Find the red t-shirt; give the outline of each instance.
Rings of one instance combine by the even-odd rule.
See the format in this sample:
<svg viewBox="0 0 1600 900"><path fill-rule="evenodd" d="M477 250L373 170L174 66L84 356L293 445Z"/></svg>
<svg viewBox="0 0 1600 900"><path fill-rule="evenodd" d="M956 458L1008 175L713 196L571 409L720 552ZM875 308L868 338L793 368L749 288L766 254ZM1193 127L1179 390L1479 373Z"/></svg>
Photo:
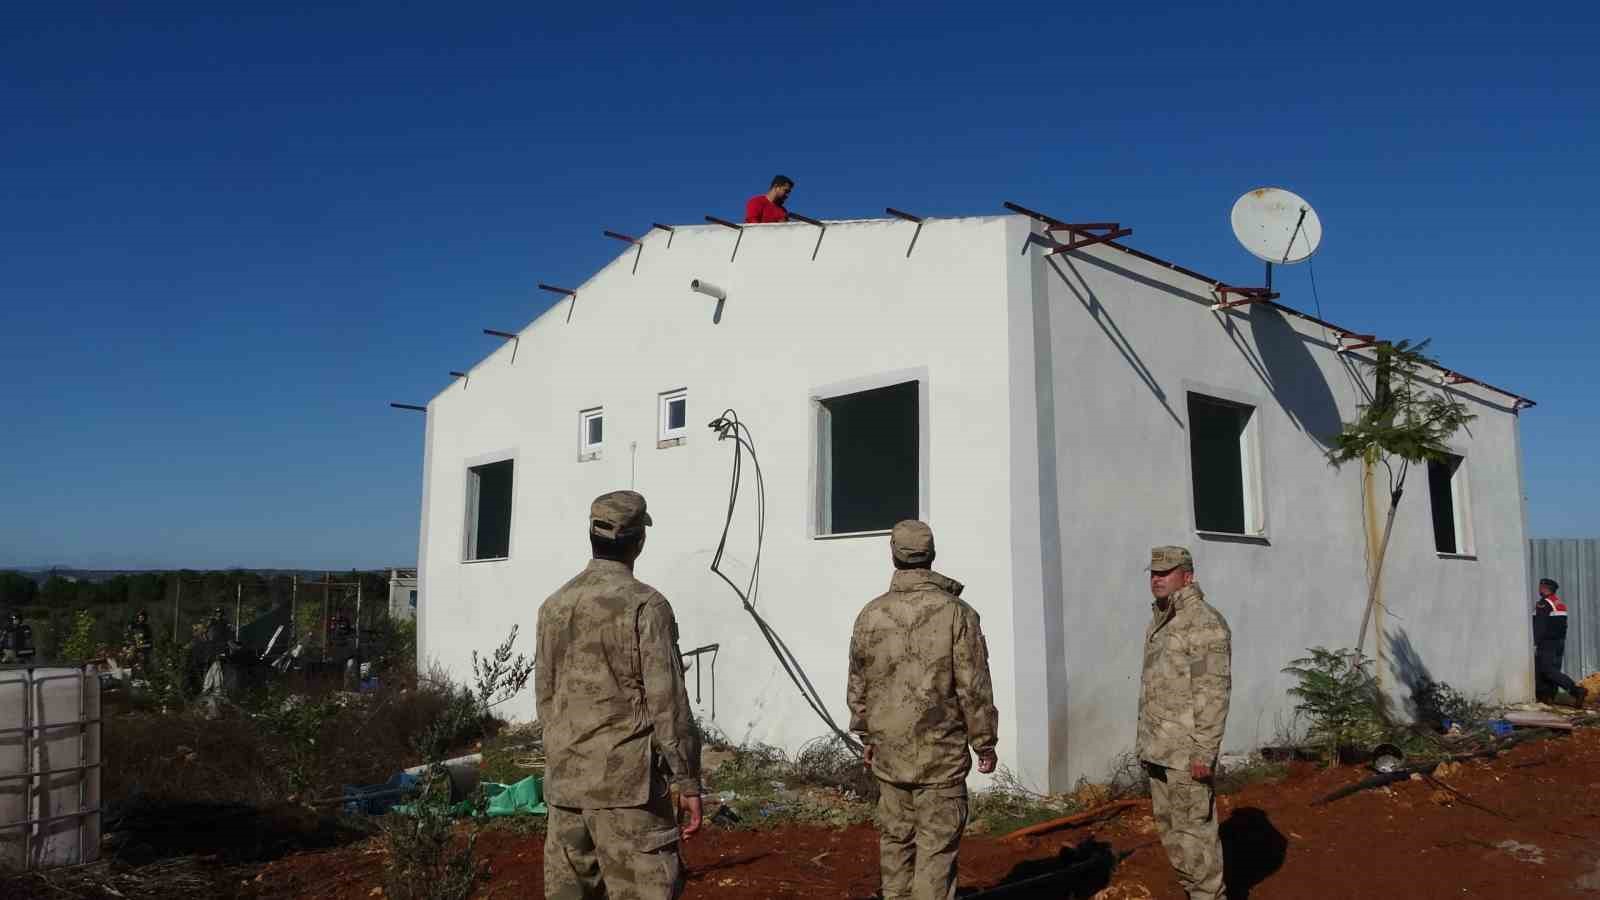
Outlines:
<svg viewBox="0 0 1600 900"><path fill-rule="evenodd" d="M765 194L759 194L747 200L745 219L745 223L761 223L784 222L789 218L785 208L768 199Z"/></svg>

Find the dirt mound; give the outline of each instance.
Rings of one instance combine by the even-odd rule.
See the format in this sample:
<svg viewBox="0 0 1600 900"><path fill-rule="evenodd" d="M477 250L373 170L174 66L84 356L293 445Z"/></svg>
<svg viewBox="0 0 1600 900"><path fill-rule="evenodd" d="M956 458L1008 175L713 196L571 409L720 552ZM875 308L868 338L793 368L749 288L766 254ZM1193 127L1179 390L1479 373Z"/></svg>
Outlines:
<svg viewBox="0 0 1600 900"><path fill-rule="evenodd" d="M1583 688L1587 691L1589 699L1587 705L1593 705L1600 704L1600 672L1596 672L1587 676L1579 682L1579 686Z"/></svg>
<svg viewBox="0 0 1600 900"><path fill-rule="evenodd" d="M1495 760L1473 760L1444 769L1433 779L1406 780L1314 807L1310 802L1371 775L1368 770L1295 764L1280 782L1252 784L1217 801L1230 895L1262 900L1315 897L1319 900L1394 897L1422 900L1468 897L1564 898L1581 896L1586 883L1600 884L1600 730L1580 728L1570 736L1521 744ZM1114 821L1013 841L971 835L962 845L960 882L965 892L1007 884L1006 898L1096 897L1100 900L1179 900L1183 897L1144 803ZM729 832L712 826L682 848L689 873L687 900L871 898L877 891L877 833L871 826L829 827L790 826ZM245 893L260 897L368 898L381 882L384 851L376 842L299 855L270 864ZM490 829L477 842L493 874L478 896L542 898L542 837ZM1115 859L1114 871L1097 867Z"/></svg>

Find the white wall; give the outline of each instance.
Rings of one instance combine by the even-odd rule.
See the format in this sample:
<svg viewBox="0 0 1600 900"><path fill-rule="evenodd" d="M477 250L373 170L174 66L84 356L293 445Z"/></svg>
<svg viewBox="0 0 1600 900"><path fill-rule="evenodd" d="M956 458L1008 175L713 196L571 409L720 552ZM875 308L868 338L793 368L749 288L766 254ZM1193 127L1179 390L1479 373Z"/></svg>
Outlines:
<svg viewBox="0 0 1600 900"><path fill-rule="evenodd" d="M736 740L761 740L793 748L826 730L804 705L732 592L707 569L724 520L731 445L717 442L703 424L731 406L752 429L765 473L768 509L759 607L801 660L841 725L847 725L844 691L849 630L859 607L886 588L892 571L885 536L817 540L810 537L813 393L824 386L901 370L926 370L930 456L926 516L936 532L941 570L969 585L965 597L981 612L992 653L1003 757L1014 764L1016 747L1011 611L1010 382L1007 346L1013 217L928 221L907 256L916 225L893 220L830 224L819 246L817 229L803 224L747 227L741 235L719 226L680 227L672 236L652 231L637 259L631 248L581 287L570 324L563 301L430 402L421 561L423 650L464 678L470 650L492 648L515 622L522 627L519 648L530 653L537 606L587 561L586 516L590 499L607 490L632 487L647 495L655 522L637 574L666 593L679 616L682 649L718 642L715 723ZM506 456L517 459L510 560L461 563L466 466ZM690 435L684 446L657 450L657 394L688 388ZM726 565L737 574L749 571L755 527L753 471L749 465ZM578 410L605 406L607 442L601 460L577 462ZM720 322L712 323L714 301L687 290L691 278L710 280L729 293ZM710 668L702 672L701 715L710 718ZM532 697L524 697L512 712L531 716Z"/></svg>
<svg viewBox="0 0 1600 900"><path fill-rule="evenodd" d="M1336 471L1324 461L1325 439L1356 413L1360 377L1371 383L1370 368L1335 355L1336 336L1261 304L1215 314L1203 283L1112 248L1100 247L1035 263L1049 336L1036 363L1054 374L1054 456L1060 493L1062 605L1070 717L1066 767L1053 784L1063 788L1080 774L1102 778L1114 756L1134 745L1141 644L1151 602L1144 570L1152 544L1187 544L1196 558L1198 580L1234 630L1234 693L1224 748L1243 749L1270 742L1292 711L1282 667L1309 646L1353 647L1365 598L1365 561L1359 464ZM1457 393L1479 417L1455 443L1466 458L1477 559L1445 559L1434 551L1426 468L1412 469L1383 576L1387 606L1382 675L1391 686L1402 680L1406 646L1432 676L1466 691L1520 699L1532 692L1516 416L1507 397L1464 384ZM1243 541L1197 536L1193 526L1187 429L1187 390L1255 404L1267 540ZM1378 526L1387 507L1386 485L1377 491Z"/></svg>
<svg viewBox="0 0 1600 900"><path fill-rule="evenodd" d="M587 503L603 491L631 486L647 495L656 522L638 572L674 602L684 649L717 642L715 723L732 738L796 746L823 732L730 590L707 569L723 523L731 458L703 424L731 406L753 430L767 482L767 530L759 608L794 650L841 725L847 644L854 615L890 578L886 536L815 540L811 535L814 395L825 387L916 369L928 380L926 517L938 535L939 569L969 585L965 597L982 613L1001 718L1001 760L1033 787L1068 788L1079 775L1102 778L1115 755L1132 747L1143 628L1150 612L1145 566L1152 544L1182 543L1194 549L1201 583L1235 630L1235 693L1225 746L1238 750L1271 741L1290 709L1282 666L1310 645L1350 646L1360 619L1365 573L1359 470L1328 467L1323 439L1354 413L1365 369L1333 353L1334 336L1261 305L1213 314L1202 283L1108 247L1045 260L1028 242L1030 220L1011 216L927 222L884 221L831 223L821 241L811 225L698 226L651 234L582 286L570 321L564 300L429 404L419 576L420 651L465 678L470 651L492 648L515 622L530 654L537 605L585 564ZM1458 442L1468 470L1477 559L1441 559L1433 551L1426 471L1412 473L1388 560L1385 658L1392 664L1406 641L1431 674L1462 689L1518 698L1531 693L1516 417L1499 394L1461 386L1478 419ZM1185 392L1190 389L1255 405L1266 541L1203 538L1193 532ZM510 559L462 563L466 467L511 456L518 461ZM753 469L749 465L725 565L738 578L749 571L755 526ZM690 436L683 446L657 450L657 394L688 388ZM578 463L578 410L605 406L607 437L602 459ZM697 277L728 290L720 324L712 301L686 288ZM700 716L712 721L710 657L702 657ZM510 710L531 716L531 695Z"/></svg>

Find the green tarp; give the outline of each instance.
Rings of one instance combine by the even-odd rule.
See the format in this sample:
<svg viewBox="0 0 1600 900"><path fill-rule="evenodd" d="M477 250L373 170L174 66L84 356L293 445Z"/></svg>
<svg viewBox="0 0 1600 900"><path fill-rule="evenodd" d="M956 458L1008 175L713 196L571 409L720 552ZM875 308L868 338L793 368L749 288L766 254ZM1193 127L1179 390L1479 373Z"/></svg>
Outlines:
<svg viewBox="0 0 1600 900"><path fill-rule="evenodd" d="M486 782L480 784L487 798L486 816L491 817L501 817L519 815L547 815L548 811L542 797L542 780L537 776L530 776L513 784ZM473 812L473 802L469 800L454 804L449 810L453 816L470 816ZM392 810L404 815L414 815L414 804L396 804Z"/></svg>
<svg viewBox="0 0 1600 900"><path fill-rule="evenodd" d="M513 784L485 783L483 786L488 796L488 807L487 814L492 817L526 814L547 815L547 808L543 800L541 779L536 776L530 776Z"/></svg>

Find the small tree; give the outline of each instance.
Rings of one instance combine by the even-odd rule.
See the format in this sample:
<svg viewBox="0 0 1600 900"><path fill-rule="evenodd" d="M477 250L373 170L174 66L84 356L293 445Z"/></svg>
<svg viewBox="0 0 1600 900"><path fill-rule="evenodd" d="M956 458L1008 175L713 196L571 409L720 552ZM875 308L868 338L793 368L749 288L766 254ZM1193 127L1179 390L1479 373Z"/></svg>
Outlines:
<svg viewBox="0 0 1600 900"><path fill-rule="evenodd" d="M521 654L512 655L512 649L520 626L513 624L506 640L487 656L480 658L476 650L472 651L472 662L476 687L475 694L485 716L495 707L509 700L524 689L533 673L534 663Z"/></svg>
<svg viewBox="0 0 1600 900"><path fill-rule="evenodd" d="M1429 341L1419 343L1382 341L1375 344L1376 366L1374 390L1371 402L1360 407L1358 419L1344 424L1327 456L1335 469L1355 460L1364 463L1363 479L1371 479L1380 463L1388 472L1389 506L1382 538L1370 568L1367 600L1356 645L1357 655L1361 653L1380 589L1384 561L1410 464L1448 461L1447 439L1474 418L1462 403L1442 391L1425 389L1422 370L1437 365L1423 353Z"/></svg>
<svg viewBox="0 0 1600 900"><path fill-rule="evenodd" d="M1358 650L1341 649L1331 650L1318 647L1308 649L1309 655L1292 661L1282 672L1295 676L1297 684L1287 692L1297 700L1296 712L1307 717L1309 742L1324 751L1329 765L1335 765L1343 748L1369 748L1385 737L1388 730L1386 711L1381 693L1370 668L1371 661Z"/></svg>
<svg viewBox="0 0 1600 900"><path fill-rule="evenodd" d="M74 614L70 628L61 643L60 654L63 660L81 665L95 656L96 647L94 638L95 616L86 609L79 609Z"/></svg>

